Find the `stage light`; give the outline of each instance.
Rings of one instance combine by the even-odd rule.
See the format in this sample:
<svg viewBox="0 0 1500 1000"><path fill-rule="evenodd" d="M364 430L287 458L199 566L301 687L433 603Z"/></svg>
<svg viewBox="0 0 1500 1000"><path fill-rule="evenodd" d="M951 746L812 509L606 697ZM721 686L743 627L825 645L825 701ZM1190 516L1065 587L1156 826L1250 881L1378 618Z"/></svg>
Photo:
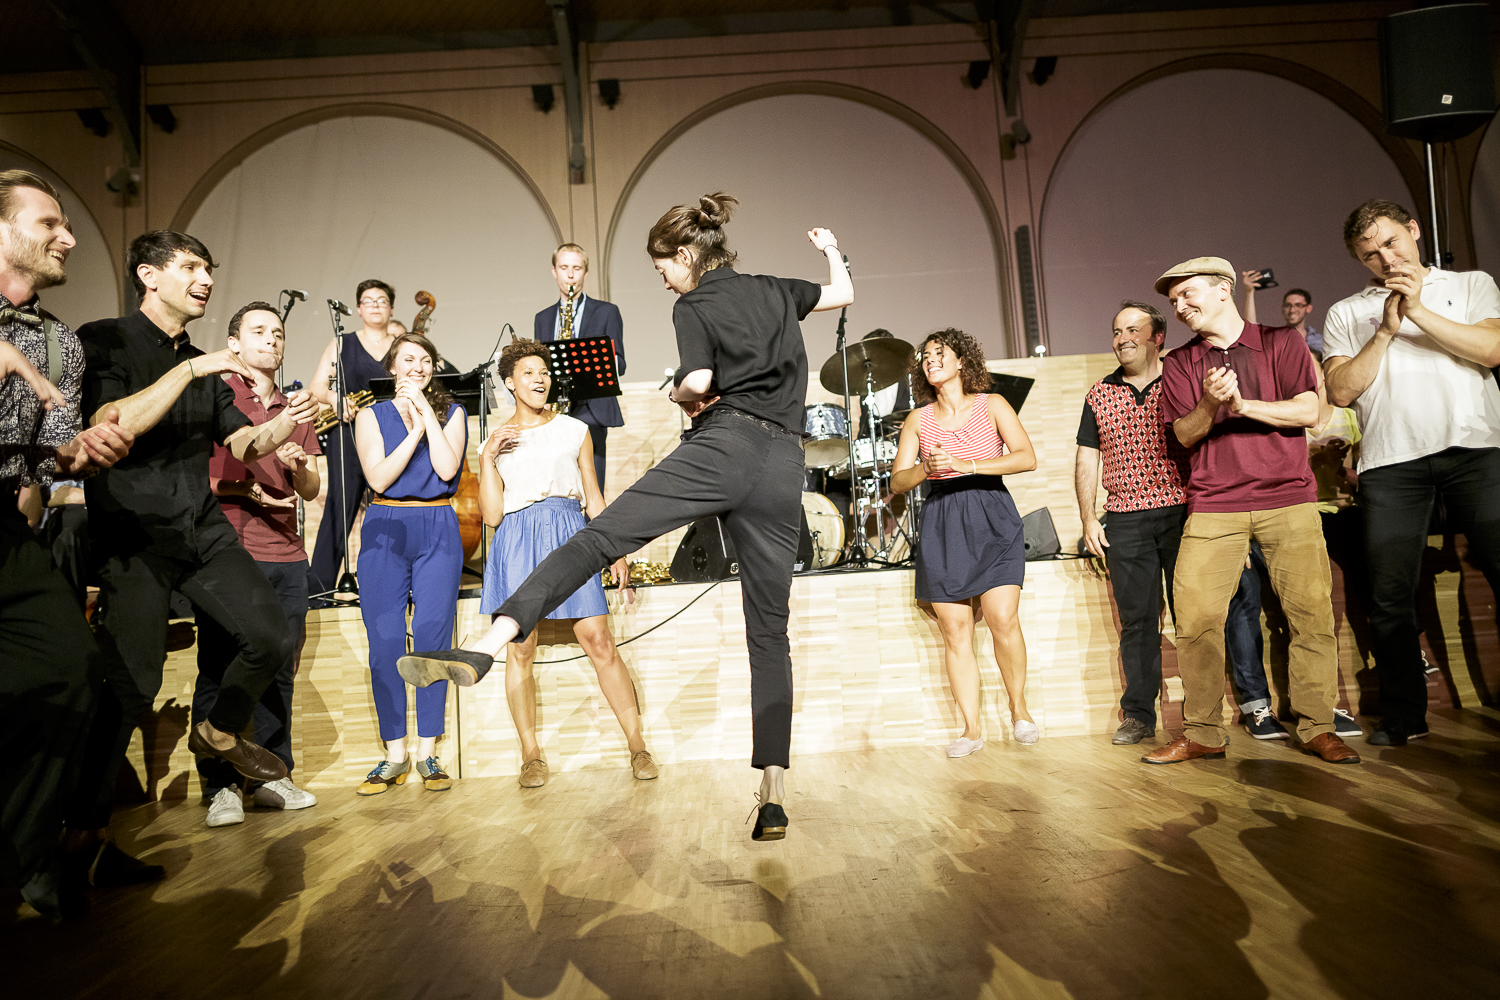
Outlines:
<svg viewBox="0 0 1500 1000"><path fill-rule="evenodd" d="M170 134L175 131L178 121L170 106L165 104L148 104L145 108L148 118L166 133Z"/></svg>
<svg viewBox="0 0 1500 1000"><path fill-rule="evenodd" d="M540 84L531 87L534 104L544 113L550 112L555 102L554 87L550 84Z"/></svg>
<svg viewBox="0 0 1500 1000"><path fill-rule="evenodd" d="M973 89L978 89L988 77L991 66L990 60L976 60L970 62L966 77L969 86Z"/></svg>
<svg viewBox="0 0 1500 1000"><path fill-rule="evenodd" d="M1056 56L1042 56L1036 58L1030 77L1037 86L1043 86L1055 71L1058 60Z"/></svg>
<svg viewBox="0 0 1500 1000"><path fill-rule="evenodd" d="M111 124L101 108L83 108L76 111L82 125L101 138L108 136L111 130Z"/></svg>

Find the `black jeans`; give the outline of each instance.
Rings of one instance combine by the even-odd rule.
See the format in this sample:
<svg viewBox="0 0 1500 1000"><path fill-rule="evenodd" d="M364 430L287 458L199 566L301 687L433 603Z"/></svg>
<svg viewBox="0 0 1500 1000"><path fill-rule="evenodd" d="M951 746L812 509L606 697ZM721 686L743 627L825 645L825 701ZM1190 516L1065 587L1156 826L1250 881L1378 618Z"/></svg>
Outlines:
<svg viewBox="0 0 1500 1000"><path fill-rule="evenodd" d="M1382 727L1426 728L1427 684L1421 662L1416 597L1424 548L1436 497L1442 495L1451 528L1466 535L1470 557L1483 571L1492 588L1500 593L1496 570L1500 563L1500 449L1453 448L1419 459L1377 468L1360 474L1360 503L1365 517L1365 551L1370 578L1371 600L1370 619L1379 682Z"/></svg>
<svg viewBox="0 0 1500 1000"><path fill-rule="evenodd" d="M328 475L325 504L310 565L307 587L310 594L327 593L336 587L348 547L348 528L352 526L367 485L353 442L352 423L338 425L329 433L326 451ZM351 564L347 569L353 573L354 568Z"/></svg>
<svg viewBox="0 0 1500 1000"><path fill-rule="evenodd" d="M281 604L265 575L237 541L200 563L187 563L146 552L126 557L110 556L100 568L101 588L95 633L105 658L116 657L126 666L134 684L120 686L121 712L111 745L103 753L98 745L90 749L90 763L79 783L78 798L92 805L91 819L70 811L69 825L94 827L107 825L115 775L123 762L133 729L152 707L163 678L170 592L177 589L192 602L198 622L213 618L234 637L234 656L224 669L218 696L206 717L220 732L239 733L247 727L257 702L295 648Z"/></svg>
<svg viewBox="0 0 1500 1000"><path fill-rule="evenodd" d="M285 762L288 772L294 770L290 725L297 661L308 609L308 561L303 559L292 562L256 562L279 599L293 640L292 651L276 674L274 682L266 687L253 711L254 740ZM217 699L225 669L237 653L236 638L210 616L198 621L198 676L195 684L191 718L194 725L206 718ZM232 765L219 757L198 757L197 766L205 798L211 798L223 788L233 786L253 789Z"/></svg>
<svg viewBox="0 0 1500 1000"><path fill-rule="evenodd" d="M6 764L0 775L0 884L17 887L32 878L57 843L68 802L81 767L91 709L103 675L99 650L67 581L16 508L14 494L0 494L0 654L0 757Z"/></svg>
<svg viewBox="0 0 1500 1000"><path fill-rule="evenodd" d="M1154 730L1157 721L1156 702L1162 685L1161 666L1160 604L1165 576L1168 604L1172 602L1172 582L1186 511L1185 504L1132 512L1109 512L1106 531L1109 547L1104 550L1121 621L1120 653L1126 686L1120 703L1125 719L1134 718Z"/></svg>
<svg viewBox="0 0 1500 1000"><path fill-rule="evenodd" d="M535 624L604 567L665 533L703 516L722 515L738 556L751 676L753 742L752 767L788 766L793 693L788 631L789 595L799 535L804 464L799 435L719 405L699 416L675 450L631 486L565 545L551 553L498 611L520 623L520 639L529 635Z"/></svg>

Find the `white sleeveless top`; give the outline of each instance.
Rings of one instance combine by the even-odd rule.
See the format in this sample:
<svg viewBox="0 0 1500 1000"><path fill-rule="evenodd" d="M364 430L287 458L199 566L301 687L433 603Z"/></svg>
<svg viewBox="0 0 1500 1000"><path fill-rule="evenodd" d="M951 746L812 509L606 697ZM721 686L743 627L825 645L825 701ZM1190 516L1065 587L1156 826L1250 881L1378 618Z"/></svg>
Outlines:
<svg viewBox="0 0 1500 1000"><path fill-rule="evenodd" d="M588 429L586 424L574 418L560 413L546 424L523 430L518 437L514 448L497 456L494 464L504 482L504 513L509 514L545 499L555 497L576 499L583 507L585 500L578 456Z"/></svg>

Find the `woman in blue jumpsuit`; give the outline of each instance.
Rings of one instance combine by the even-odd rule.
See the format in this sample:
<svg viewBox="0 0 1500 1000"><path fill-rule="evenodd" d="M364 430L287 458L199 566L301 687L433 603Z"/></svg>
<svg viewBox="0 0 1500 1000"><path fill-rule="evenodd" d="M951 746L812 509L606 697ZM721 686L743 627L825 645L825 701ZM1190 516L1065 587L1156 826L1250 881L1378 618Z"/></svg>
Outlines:
<svg viewBox="0 0 1500 1000"><path fill-rule="evenodd" d="M451 643L463 556L457 517L450 500L457 486L466 448L467 414L431 377L440 357L430 341L419 334L404 334L393 341L384 366L396 378L397 396L361 411L355 420L355 441L362 469L375 495L364 517L358 566L361 583L361 611L368 637L373 694L385 756L356 791L371 796L404 783L413 763L407 747L407 691L395 664L406 651L406 607L412 601L412 634L418 647ZM446 683L417 690L418 743L415 754L416 768L428 790L443 790L452 786L436 755L436 739L443 733Z"/></svg>

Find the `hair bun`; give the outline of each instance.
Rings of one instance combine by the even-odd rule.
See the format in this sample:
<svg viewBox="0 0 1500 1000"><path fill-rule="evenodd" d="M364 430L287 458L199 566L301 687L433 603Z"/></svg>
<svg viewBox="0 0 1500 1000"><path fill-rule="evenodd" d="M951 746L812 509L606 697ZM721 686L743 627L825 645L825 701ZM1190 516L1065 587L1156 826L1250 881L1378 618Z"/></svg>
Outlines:
<svg viewBox="0 0 1500 1000"><path fill-rule="evenodd" d="M733 213L733 206L738 204L738 200L723 191L701 196L697 221L700 228L719 229L729 221Z"/></svg>

